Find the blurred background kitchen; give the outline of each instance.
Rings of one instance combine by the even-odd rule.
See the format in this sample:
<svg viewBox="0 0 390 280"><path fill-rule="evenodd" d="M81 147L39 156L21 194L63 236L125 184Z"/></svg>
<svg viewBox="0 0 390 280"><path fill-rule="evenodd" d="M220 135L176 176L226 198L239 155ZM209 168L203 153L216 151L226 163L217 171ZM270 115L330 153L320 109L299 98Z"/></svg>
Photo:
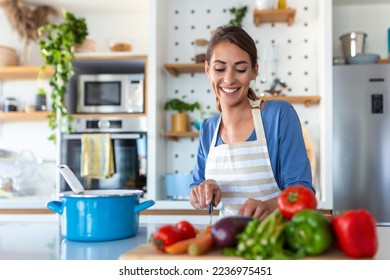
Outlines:
<svg viewBox="0 0 390 280"><path fill-rule="evenodd" d="M145 75L145 111L142 115L145 126L147 159L146 170L145 197L156 200L155 210L189 210L190 206L182 194L172 194L167 190L166 175L190 175L195 161L197 145L197 127L191 124L186 133L171 133L171 112L164 110L165 101L174 98L183 98L189 102L200 102L201 109L190 113L190 121L194 123L215 112L214 97L201 65L202 41L207 40L215 27L226 24L236 16L230 10L247 7L247 12L242 18L242 25L257 42L260 60L260 73L254 85L257 92L268 98L282 98L292 103L298 112L310 143L311 160L320 208L332 210L334 205L333 120L333 68L341 64L345 67L354 67L349 64L388 64L388 36L390 4L385 0L364 1L360 0L288 0L286 7L278 7L278 1L271 1L276 14L262 12L268 9L266 1L244 0L191 1L187 0L161 0L137 1L113 0L108 3L101 1L77 1L25 0L30 5L49 5L59 9L63 7L78 16L85 17L89 32L90 46L76 53L76 76L83 74L103 74L103 68L119 74L131 72L135 69ZM36 93L40 86L51 92L47 81L37 81L38 68L42 63L37 42L32 41L26 49L23 40L11 25L4 10L0 8L0 45L15 50L18 62L13 66L4 64L0 69L0 102L2 110L0 114L0 173L3 191L12 179L14 193L3 192L0 202L0 209L43 209L49 197L55 197L61 189L55 167L59 161L62 148L47 139L50 134L45 117L39 117L38 111L31 115L7 115L7 102L14 102L18 112L30 113L31 105L36 105ZM365 34L353 61L343 51L341 36L348 34L351 42L350 32L360 32ZM103 117L113 117L125 120L134 116L112 112L92 116L97 123ZM67 101L75 107L77 88L75 80ZM50 19L54 21L61 19L52 15ZM120 39L112 44L113 37ZM15 199L6 199L7 194ZM388 89L382 89L385 96Z"/></svg>

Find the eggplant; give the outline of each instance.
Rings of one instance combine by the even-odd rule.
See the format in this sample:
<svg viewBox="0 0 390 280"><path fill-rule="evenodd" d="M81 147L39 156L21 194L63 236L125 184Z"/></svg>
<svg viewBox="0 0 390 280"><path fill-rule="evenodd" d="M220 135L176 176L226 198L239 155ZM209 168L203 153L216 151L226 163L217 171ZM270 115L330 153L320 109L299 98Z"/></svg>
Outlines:
<svg viewBox="0 0 390 280"><path fill-rule="evenodd" d="M220 219L211 229L212 236L213 238L213 242L214 246L218 248L233 247L237 245L237 235L243 231L249 222L254 218L250 217L234 216L229 216Z"/></svg>

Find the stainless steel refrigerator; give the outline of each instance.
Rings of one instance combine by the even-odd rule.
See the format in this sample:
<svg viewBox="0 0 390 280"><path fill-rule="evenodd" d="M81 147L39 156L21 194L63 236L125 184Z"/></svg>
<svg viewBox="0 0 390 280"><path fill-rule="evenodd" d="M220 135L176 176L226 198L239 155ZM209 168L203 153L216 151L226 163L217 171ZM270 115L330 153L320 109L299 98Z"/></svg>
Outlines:
<svg viewBox="0 0 390 280"><path fill-rule="evenodd" d="M367 64L363 65L338 65L333 67L333 195L334 211L363 208L368 210L375 216L378 225L390 225L390 64Z"/></svg>

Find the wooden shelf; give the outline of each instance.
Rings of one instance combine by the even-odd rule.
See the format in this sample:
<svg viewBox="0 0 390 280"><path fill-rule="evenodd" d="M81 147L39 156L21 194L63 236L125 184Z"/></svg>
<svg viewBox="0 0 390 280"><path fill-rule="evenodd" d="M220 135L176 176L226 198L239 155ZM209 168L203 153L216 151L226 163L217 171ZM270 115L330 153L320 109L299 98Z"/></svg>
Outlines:
<svg viewBox="0 0 390 280"><path fill-rule="evenodd" d="M46 120L49 114L49 112L28 112L30 113L22 112L7 112L5 113L0 113L0 122L15 121L33 121Z"/></svg>
<svg viewBox="0 0 390 280"><path fill-rule="evenodd" d="M40 65L38 66L16 66L0 67L0 80L16 80L37 79L40 69ZM84 53L82 54L76 54L76 61L89 60L94 60L98 61L103 60L122 60L124 59L139 60L144 62L147 58L147 56L143 54L123 53L92 53L90 54ZM45 71L45 78L49 78L53 73L52 69L48 66Z"/></svg>
<svg viewBox="0 0 390 280"><path fill-rule="evenodd" d="M303 104L307 107L314 104L318 104L320 101L321 97L317 95L313 95L315 96L264 96L263 98L266 100L283 100L287 101L292 104Z"/></svg>
<svg viewBox="0 0 390 280"><path fill-rule="evenodd" d="M33 79L37 79L40 70L40 66L10 66L6 67L0 67L0 80L14 80ZM48 78L52 73L52 69L48 67L45 71L45 77Z"/></svg>
<svg viewBox="0 0 390 280"><path fill-rule="evenodd" d="M312 95L314 96L263 96L264 100L284 100L292 104L303 104L307 107L312 105L317 104L320 102L321 97L317 95ZM172 132L166 132L165 131L164 136L171 140L177 141L179 138L198 137L199 137L199 132L197 131L181 132L174 132L170 131Z"/></svg>
<svg viewBox="0 0 390 280"><path fill-rule="evenodd" d="M171 140L177 141L180 138L199 137L199 133L198 131L180 132L175 132L169 131L171 132L166 132L165 131L164 136Z"/></svg>
<svg viewBox="0 0 390 280"><path fill-rule="evenodd" d="M205 68L205 64L203 63L175 63L173 64L166 64L164 65L166 70L174 76L176 77L180 75L178 74L189 73L204 73Z"/></svg>
<svg viewBox="0 0 390 280"><path fill-rule="evenodd" d="M266 23L285 22L290 26L292 25L295 19L296 10L294 9L289 8L285 9L276 9L258 10L254 10L253 14L255 26L257 26L257 27L262 23Z"/></svg>

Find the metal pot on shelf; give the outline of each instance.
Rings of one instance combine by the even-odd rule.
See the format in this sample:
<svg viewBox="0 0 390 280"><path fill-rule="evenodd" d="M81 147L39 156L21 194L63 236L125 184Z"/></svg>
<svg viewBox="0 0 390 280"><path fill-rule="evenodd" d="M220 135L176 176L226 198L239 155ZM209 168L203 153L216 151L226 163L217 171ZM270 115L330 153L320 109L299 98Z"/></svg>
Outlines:
<svg viewBox="0 0 390 280"><path fill-rule="evenodd" d="M350 32L340 36L340 39L342 43L342 48L343 54L346 60L347 58L353 57L359 54L363 54L365 49L365 43L367 36L367 34L363 32Z"/></svg>

